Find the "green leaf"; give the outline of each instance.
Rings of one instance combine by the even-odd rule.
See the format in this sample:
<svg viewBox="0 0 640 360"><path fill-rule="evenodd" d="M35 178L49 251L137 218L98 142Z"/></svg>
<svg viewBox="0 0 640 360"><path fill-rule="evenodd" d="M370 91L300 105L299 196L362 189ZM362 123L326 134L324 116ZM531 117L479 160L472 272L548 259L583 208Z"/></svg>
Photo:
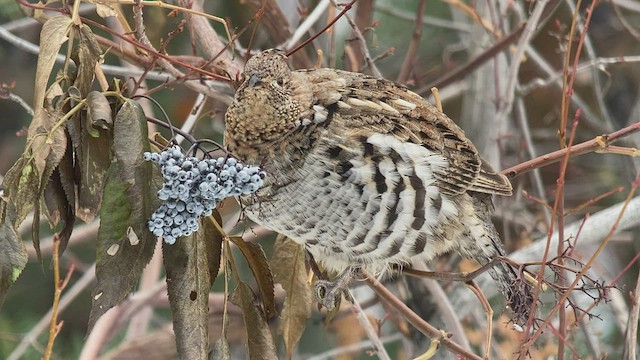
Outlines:
<svg viewBox="0 0 640 360"><path fill-rule="evenodd" d="M93 301L89 321L89 332L95 323L106 311L120 302L131 290L137 281L142 271L151 258L157 238L147 228L147 221L158 206L159 202L156 196L157 190L161 187L162 179L158 169L149 162L143 161L142 154L150 148L146 137L147 129L144 114L136 102L129 100L122 106L115 119L113 151L116 155L116 160L111 165L106 176L102 207L100 211L101 222L98 234L97 262L96 267L97 284L93 292Z"/></svg>
<svg viewBox="0 0 640 360"><path fill-rule="evenodd" d="M204 227L190 236L179 238L174 245L163 243L164 262L167 278L167 289L173 317L173 327L176 337L176 341L179 357L183 359L207 359L209 348L208 323L208 297L210 286L210 280L208 268L206 237Z"/></svg>
<svg viewBox="0 0 640 360"><path fill-rule="evenodd" d="M264 313L265 319L269 319L276 314L274 294L274 283L273 276L264 252L261 246L255 243L246 242L240 237L231 237L230 239L238 248L246 259L260 290L264 307Z"/></svg>
<svg viewBox="0 0 640 360"><path fill-rule="evenodd" d="M231 295L230 300L242 309L244 322L247 333L249 358L252 359L276 359L278 358L270 329L264 317L261 309L256 306L256 299L255 295L249 286L245 283L241 281Z"/></svg>
<svg viewBox="0 0 640 360"><path fill-rule="evenodd" d="M26 265L28 258L25 246L15 229L14 224L15 210L12 205L0 200L0 213L3 213L0 217L0 306L1 306L9 289L15 282Z"/></svg>
<svg viewBox="0 0 640 360"><path fill-rule="evenodd" d="M281 235L276 240L273 255L271 261L271 268L273 272L275 281L281 284L286 292L286 295L281 315L280 330L283 334L287 354L287 358L291 358L294 350L302 335L312 311L312 292L307 282L305 259L305 255L303 246Z"/></svg>

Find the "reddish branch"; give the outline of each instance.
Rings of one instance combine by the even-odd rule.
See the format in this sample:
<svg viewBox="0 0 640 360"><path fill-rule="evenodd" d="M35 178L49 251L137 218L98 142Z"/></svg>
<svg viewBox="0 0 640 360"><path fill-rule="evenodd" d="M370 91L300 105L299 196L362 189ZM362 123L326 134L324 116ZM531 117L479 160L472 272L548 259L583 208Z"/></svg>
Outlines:
<svg viewBox="0 0 640 360"><path fill-rule="evenodd" d="M53 239L53 251L52 256L54 276L54 286L55 286L53 303L52 308L52 312L49 330L49 337L46 349L42 359L47 360L51 358L54 343L57 335L62 327L63 322L58 323L57 319L58 315L60 298L63 290L68 284L74 269L74 263L71 264L64 279L61 282L60 275L59 259L60 241L60 237L56 234Z"/></svg>
<svg viewBox="0 0 640 360"><path fill-rule="evenodd" d="M366 280L368 284L377 294L380 298L403 315L403 317L417 329L424 334L429 337L440 342L451 351L464 359L477 360L482 360L482 358L466 349L457 343L450 339L450 335L443 331L436 328L427 322L414 312L396 296L392 293L381 283L370 275L367 275Z"/></svg>
<svg viewBox="0 0 640 360"><path fill-rule="evenodd" d="M610 152L623 153L619 150L626 150L630 153L638 150L626 148L618 148L612 149L610 145L621 138L627 136L640 130L640 121L612 133L598 136L593 139L573 146L569 149L565 148L524 162L502 171L502 174L510 178L514 178L533 169L550 165L563 159L568 151L571 157L593 152Z"/></svg>

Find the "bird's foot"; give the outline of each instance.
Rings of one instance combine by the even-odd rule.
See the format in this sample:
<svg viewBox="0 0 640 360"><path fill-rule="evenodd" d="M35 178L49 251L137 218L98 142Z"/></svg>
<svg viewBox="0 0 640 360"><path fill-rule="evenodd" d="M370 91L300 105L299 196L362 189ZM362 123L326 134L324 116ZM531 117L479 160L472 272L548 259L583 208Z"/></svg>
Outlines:
<svg viewBox="0 0 640 360"><path fill-rule="evenodd" d="M334 281L322 280L318 280L315 285L314 290L314 295L318 303L331 311L335 308L339 307L343 294L347 301L353 302L348 290L348 286L353 276L354 272L354 268L346 268Z"/></svg>

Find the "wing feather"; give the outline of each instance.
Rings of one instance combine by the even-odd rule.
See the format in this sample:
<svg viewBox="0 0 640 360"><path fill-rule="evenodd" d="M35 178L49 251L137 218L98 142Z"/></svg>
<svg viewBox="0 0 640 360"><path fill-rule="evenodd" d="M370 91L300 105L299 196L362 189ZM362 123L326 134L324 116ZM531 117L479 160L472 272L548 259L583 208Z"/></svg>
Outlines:
<svg viewBox="0 0 640 360"><path fill-rule="evenodd" d="M344 120L338 126L344 127L333 131L355 140L377 133L393 135L402 141L421 145L427 149L429 154L441 154L447 159L449 166L434 174L439 188L445 193L452 195L470 191L501 195L510 195L512 190L511 185L506 177L493 170L479 155L475 147L460 128L448 117L418 95L403 87L392 82L363 75L356 76L332 69L319 69L315 70L301 70L315 85L314 95L318 104L327 107L335 105L336 116L340 116ZM352 142L345 139L345 143Z"/></svg>

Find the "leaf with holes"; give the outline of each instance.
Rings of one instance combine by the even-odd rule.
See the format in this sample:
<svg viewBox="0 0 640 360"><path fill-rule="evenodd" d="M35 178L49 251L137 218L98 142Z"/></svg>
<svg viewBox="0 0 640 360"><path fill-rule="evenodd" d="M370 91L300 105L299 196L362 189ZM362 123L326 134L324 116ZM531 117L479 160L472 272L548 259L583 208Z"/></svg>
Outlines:
<svg viewBox="0 0 640 360"><path fill-rule="evenodd" d="M147 222L151 214L159 204L156 194L162 183L160 171L150 163L143 160L142 154L150 149L147 137L146 119L139 104L128 99L121 107L114 122L114 133L113 150L116 160L110 166L106 176L102 207L100 211L101 222L98 234L97 260L96 269L97 282L93 292L93 301L89 321L89 330L106 311L120 302L131 290L137 281L142 271L151 258L157 238L147 230Z"/></svg>
<svg viewBox="0 0 640 360"><path fill-rule="evenodd" d="M245 242L241 237L231 237L230 239L238 248L241 251L247 262L259 287L261 293L264 306L264 313L265 319L269 319L276 314L274 295L274 285L273 276L264 252L261 246L257 244L249 242Z"/></svg>
<svg viewBox="0 0 640 360"><path fill-rule="evenodd" d="M183 359L206 359L209 349L208 322L208 297L210 286L210 277L208 269L208 258L205 231L204 227L190 236L179 238L174 245L163 243L163 252L168 294L173 316L173 328L176 335L176 341L179 357Z"/></svg>

